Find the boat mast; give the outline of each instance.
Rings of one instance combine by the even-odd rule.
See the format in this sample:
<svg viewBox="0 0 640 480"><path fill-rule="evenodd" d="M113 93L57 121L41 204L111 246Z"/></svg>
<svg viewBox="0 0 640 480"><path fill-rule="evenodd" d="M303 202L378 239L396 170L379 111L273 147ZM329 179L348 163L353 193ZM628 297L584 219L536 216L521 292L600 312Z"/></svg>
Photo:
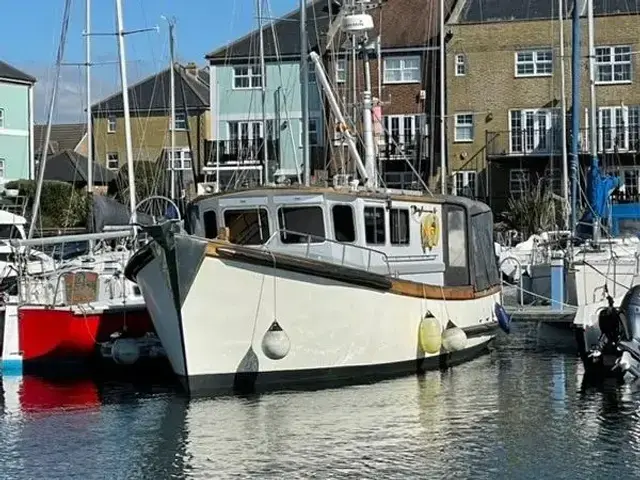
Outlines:
<svg viewBox="0 0 640 480"><path fill-rule="evenodd" d="M86 11L85 28L85 68L86 80L87 130L87 192L91 198L93 191L93 168L94 164L93 151L93 129L91 105L91 0L85 0ZM89 252L93 252L94 243L93 239L88 241Z"/></svg>
<svg viewBox="0 0 640 480"><path fill-rule="evenodd" d="M262 16L262 0L256 0L257 6L257 11L259 35L260 64L261 92L261 118L262 140L262 154L264 169L264 183L269 185L269 167L267 147L267 134L266 111L266 76L265 67L264 44L264 40Z"/></svg>
<svg viewBox="0 0 640 480"><path fill-rule="evenodd" d="M116 0L116 5L117 35L119 54L119 61L124 113L126 150L129 190L129 199L132 223L136 224L136 195L132 140L131 135L131 124L126 64L124 37L126 33L123 26L123 21L122 0Z"/></svg>
<svg viewBox="0 0 640 480"><path fill-rule="evenodd" d="M595 82L595 57L594 34L594 23L593 0L587 0L588 35L589 63L589 75L590 95L589 118L590 145L591 163L589 172L590 180L590 185L588 201L593 215L593 229L592 234L594 239L599 238L600 224L599 219L593 207L595 204L595 184L598 180L599 174L598 147L597 112Z"/></svg>
<svg viewBox="0 0 640 480"><path fill-rule="evenodd" d="M439 0L439 42L440 46L439 55L439 73L440 93L439 97L440 129L440 166L441 194L446 194L447 179L446 162L446 143L445 138L446 116L445 96L446 92L445 79L445 44L444 23L445 13L444 0Z"/></svg>
<svg viewBox="0 0 640 480"><path fill-rule="evenodd" d="M174 32L175 22L168 19L169 28L170 64L170 114L171 118L170 141L170 176L171 186L170 190L171 200L176 201L175 171L175 159L176 155L175 146L175 126L176 120L175 103L175 71Z"/></svg>
<svg viewBox="0 0 640 480"><path fill-rule="evenodd" d="M564 228L569 228L570 224L569 213L569 190L568 167L567 136L567 124L566 126L567 107L565 73L565 56L564 33L564 0L558 0L559 17L560 27L560 52L561 86L561 106L562 110L561 117L561 137L562 159L562 188L563 204L562 208L564 224Z"/></svg>
<svg viewBox="0 0 640 480"><path fill-rule="evenodd" d="M310 186L310 169L309 146L309 118L308 103L309 87L308 83L309 77L308 41L307 34L307 8L305 0L300 0L300 47L301 55L300 64L301 86L301 107L302 117L301 121L302 143L302 150L304 177L305 186Z"/></svg>
<svg viewBox="0 0 640 480"><path fill-rule="evenodd" d="M580 133L580 82L581 60L581 40L580 17L579 6L578 2L574 2L572 16L572 117L571 140L571 166L570 170L571 176L571 220L570 229L575 236L577 221L579 168L579 154L578 149Z"/></svg>

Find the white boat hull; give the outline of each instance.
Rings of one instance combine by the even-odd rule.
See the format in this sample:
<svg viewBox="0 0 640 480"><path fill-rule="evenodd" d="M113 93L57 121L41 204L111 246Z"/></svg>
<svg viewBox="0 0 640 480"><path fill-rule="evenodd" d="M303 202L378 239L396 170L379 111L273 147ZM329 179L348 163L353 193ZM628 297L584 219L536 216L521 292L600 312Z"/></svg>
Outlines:
<svg viewBox="0 0 640 480"><path fill-rule="evenodd" d="M226 259L207 254L207 240L177 235L175 248L177 271L171 274L172 255L155 244L146 249L146 259L138 262L135 277L145 299L156 330L174 370L193 395L232 391L292 388L303 385L359 383L382 379L461 362L485 352L496 331L495 306L500 300L498 291L470 300L437 300L405 295L332 279L327 276L292 271L281 267ZM428 311L439 321L442 330L449 321L467 333L466 347L454 352L425 353L419 340L420 323ZM275 319L289 338L290 347L283 359L273 360L263 352L263 338Z"/></svg>

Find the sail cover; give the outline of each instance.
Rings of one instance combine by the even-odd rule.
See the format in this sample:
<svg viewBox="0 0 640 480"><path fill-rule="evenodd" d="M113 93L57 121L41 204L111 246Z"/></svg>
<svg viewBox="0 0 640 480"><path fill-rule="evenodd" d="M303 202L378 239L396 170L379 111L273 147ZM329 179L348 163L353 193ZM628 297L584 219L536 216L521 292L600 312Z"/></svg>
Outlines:
<svg viewBox="0 0 640 480"><path fill-rule="evenodd" d="M115 226L126 225L130 224L130 211L128 207L111 197L100 195L93 195L92 200L92 207L89 213L88 229L92 232L102 232L106 225ZM150 215L139 212L137 214L137 222L141 224L153 224L153 219Z"/></svg>

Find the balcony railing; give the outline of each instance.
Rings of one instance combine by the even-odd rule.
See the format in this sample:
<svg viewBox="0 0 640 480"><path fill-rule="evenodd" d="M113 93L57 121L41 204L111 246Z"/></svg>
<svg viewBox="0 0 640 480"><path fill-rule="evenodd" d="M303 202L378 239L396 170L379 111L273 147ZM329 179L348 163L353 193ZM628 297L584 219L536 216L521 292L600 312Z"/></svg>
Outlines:
<svg viewBox="0 0 640 480"><path fill-rule="evenodd" d="M548 129L520 129L508 131L486 132L486 146L487 156L492 157L517 156L541 156L562 153L562 140L561 129L555 127ZM632 153L640 151L640 127L619 126L617 127L603 127L598 129L598 153ZM588 128L583 128L580 133L579 146L579 152L585 154L590 152L590 137ZM567 146L570 150L570 135L568 131Z"/></svg>
<svg viewBox="0 0 640 480"><path fill-rule="evenodd" d="M206 143L205 160L205 164L209 166L215 165L218 159L221 165L229 166L234 165L258 165L262 164L263 158L263 149L266 144L267 152L267 156L270 161L279 161L279 140L268 140L265 142L261 139L233 139L231 140L211 141Z"/></svg>
<svg viewBox="0 0 640 480"><path fill-rule="evenodd" d="M426 151L423 144L418 140L413 139L406 142L394 141L390 138L389 141L379 144L379 155L381 160L400 160L407 159L414 160L421 159L426 157Z"/></svg>

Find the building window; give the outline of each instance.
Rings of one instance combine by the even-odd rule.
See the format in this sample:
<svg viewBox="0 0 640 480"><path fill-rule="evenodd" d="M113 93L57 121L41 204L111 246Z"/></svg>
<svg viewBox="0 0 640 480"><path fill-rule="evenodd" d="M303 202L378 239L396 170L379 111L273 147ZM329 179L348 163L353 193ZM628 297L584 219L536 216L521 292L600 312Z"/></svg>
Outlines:
<svg viewBox="0 0 640 480"><path fill-rule="evenodd" d="M525 110L512 110L509 112L510 120L510 153L543 154L551 153L561 148L561 119L557 109L529 109Z"/></svg>
<svg viewBox="0 0 640 480"><path fill-rule="evenodd" d="M516 77L548 76L552 74L553 70L553 55L552 50L549 49L541 50L516 52Z"/></svg>
<svg viewBox="0 0 640 480"><path fill-rule="evenodd" d="M244 67L234 67L233 72L234 80L233 84L235 89L245 89L260 88L262 85L262 79L260 69L259 67L252 67L246 66Z"/></svg>
<svg viewBox="0 0 640 480"><path fill-rule="evenodd" d="M309 145L319 145L319 139L318 120L314 118L309 118L308 128L309 140Z"/></svg>
<svg viewBox="0 0 640 480"><path fill-rule="evenodd" d="M465 76L466 74L466 56L463 54L457 54L455 57L455 75L458 76Z"/></svg>
<svg viewBox="0 0 640 480"><path fill-rule="evenodd" d="M455 121L454 142L473 142L473 115L465 113L463 114L455 114Z"/></svg>
<svg viewBox="0 0 640 480"><path fill-rule="evenodd" d="M627 107L618 106L614 107L602 107L598 109L597 124L598 132L598 151L638 151L640 138L640 106L631 106ZM586 145L589 145L589 138L587 137ZM588 108L586 111L588 125Z"/></svg>
<svg viewBox="0 0 640 480"><path fill-rule="evenodd" d="M476 171L456 171L453 176L453 187L452 191L453 195L471 198L475 198L477 194L476 185Z"/></svg>
<svg viewBox="0 0 640 480"><path fill-rule="evenodd" d="M119 157L117 152L110 152L112 153L107 153L107 157L106 161L107 167L110 170L117 170L119 167Z"/></svg>
<svg viewBox="0 0 640 480"><path fill-rule="evenodd" d="M420 68L420 56L410 56L408 57L392 57L384 59L384 75L383 73L384 83L417 83L421 81Z"/></svg>
<svg viewBox="0 0 640 480"><path fill-rule="evenodd" d="M509 190L512 196L519 196L524 194L529 190L530 180L530 174L529 170L523 169L511 169L509 176Z"/></svg>
<svg viewBox="0 0 640 480"><path fill-rule="evenodd" d="M107 119L107 133L115 133L116 131L116 117L114 116L109 116Z"/></svg>
<svg viewBox="0 0 640 480"><path fill-rule="evenodd" d="M389 210L390 228L390 243L393 245L409 245L410 241L409 224L409 209L397 209L393 208Z"/></svg>
<svg viewBox="0 0 640 480"><path fill-rule="evenodd" d="M347 60L343 58L339 58L341 59L336 59L335 64L335 77L336 83L342 83L346 82L347 78Z"/></svg>
<svg viewBox="0 0 640 480"><path fill-rule="evenodd" d="M5 124L5 120L4 109L2 108L0 108L0 128L4 128Z"/></svg>
<svg viewBox="0 0 640 480"><path fill-rule="evenodd" d="M167 164L167 169L170 170L171 168L171 162L173 159L174 170L191 170L192 154L189 149L181 148L173 151L169 150L165 150L166 154Z"/></svg>
<svg viewBox="0 0 640 480"><path fill-rule="evenodd" d="M605 84L610 83L620 83L631 82L631 46L607 46L605 47L595 47L595 54L596 82Z"/></svg>
<svg viewBox="0 0 640 480"><path fill-rule="evenodd" d="M333 205L332 210L332 215L335 241L349 243L355 241L356 236L353 212L353 208L349 205Z"/></svg>
<svg viewBox="0 0 640 480"><path fill-rule="evenodd" d="M278 220L280 232L280 238L281 242L286 244L305 243L323 243L325 239L324 216L322 208L318 206L305 206L301 207L282 207L278 209Z"/></svg>
<svg viewBox="0 0 640 480"><path fill-rule="evenodd" d="M315 64L311 62L310 62L308 66L308 83L311 84L315 84L317 83L316 76Z"/></svg>
<svg viewBox="0 0 640 480"><path fill-rule="evenodd" d="M6 161L4 158L0 158L0 179L4 179L5 178L6 170Z"/></svg>
<svg viewBox="0 0 640 480"><path fill-rule="evenodd" d="M365 240L367 244L381 245L385 244L385 212L383 207L364 207Z"/></svg>
<svg viewBox="0 0 640 480"><path fill-rule="evenodd" d="M177 113L176 111L175 115L174 124L174 128L176 131L179 130L186 130L187 128L186 116L185 113Z"/></svg>

